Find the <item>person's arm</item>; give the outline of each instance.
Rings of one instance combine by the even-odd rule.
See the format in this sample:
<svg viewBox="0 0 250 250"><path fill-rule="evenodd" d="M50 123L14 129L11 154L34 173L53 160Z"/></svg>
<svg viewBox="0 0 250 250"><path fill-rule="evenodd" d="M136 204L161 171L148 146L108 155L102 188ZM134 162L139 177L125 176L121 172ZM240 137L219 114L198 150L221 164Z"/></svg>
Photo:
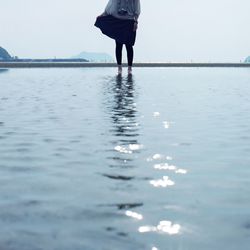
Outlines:
<svg viewBox="0 0 250 250"><path fill-rule="evenodd" d="M106 15L108 15L108 12L109 14L112 7L113 3L113 0L109 0L108 4L107 5L103 14Z"/></svg>
<svg viewBox="0 0 250 250"><path fill-rule="evenodd" d="M136 31L138 27L138 21L141 11L141 9L140 0L135 0L135 14L134 21L135 19L134 27L134 31Z"/></svg>
<svg viewBox="0 0 250 250"><path fill-rule="evenodd" d="M136 31L138 27L138 19L135 18L134 23L134 31Z"/></svg>
<svg viewBox="0 0 250 250"><path fill-rule="evenodd" d="M109 1L103 13L97 17L105 16L108 15L110 9L113 3L113 0L109 0Z"/></svg>
<svg viewBox="0 0 250 250"><path fill-rule="evenodd" d="M138 19L140 15L141 11L141 7L140 0L135 0L135 18L138 22Z"/></svg>

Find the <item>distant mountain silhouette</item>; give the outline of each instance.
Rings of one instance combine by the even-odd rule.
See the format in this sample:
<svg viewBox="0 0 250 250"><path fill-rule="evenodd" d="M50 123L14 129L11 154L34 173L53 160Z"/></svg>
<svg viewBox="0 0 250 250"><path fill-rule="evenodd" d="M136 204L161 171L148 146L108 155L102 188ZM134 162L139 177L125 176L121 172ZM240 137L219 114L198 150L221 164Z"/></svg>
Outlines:
<svg viewBox="0 0 250 250"><path fill-rule="evenodd" d="M10 55L7 51L8 50L3 49L5 48L0 47L0 61L4 61L11 60L12 59Z"/></svg>
<svg viewBox="0 0 250 250"><path fill-rule="evenodd" d="M73 59L72 57L71 59L67 58L49 58L45 59L33 58L34 59L30 58L22 58L24 59L14 58L16 59L12 59L11 61L16 62L20 62L35 63L33 62L37 63L41 63L44 62L48 63L55 62L68 62L68 63L72 62L76 63L79 62L83 63L81 62L88 62L88 60L79 58Z"/></svg>
<svg viewBox="0 0 250 250"><path fill-rule="evenodd" d="M17 57L11 57L9 53L4 48L0 47L0 61L4 61L23 62L114 62L114 60L109 54L105 53L87 52L83 52L78 55L71 58L65 58L53 59L47 58L49 59L39 59L23 58L21 59Z"/></svg>
<svg viewBox="0 0 250 250"><path fill-rule="evenodd" d="M71 57L75 59L80 58L85 59L91 62L113 62L114 60L109 54L105 53L89 52L83 52L79 53L81 54Z"/></svg>
<svg viewBox="0 0 250 250"><path fill-rule="evenodd" d="M250 63L250 56L249 56L245 59L245 63Z"/></svg>

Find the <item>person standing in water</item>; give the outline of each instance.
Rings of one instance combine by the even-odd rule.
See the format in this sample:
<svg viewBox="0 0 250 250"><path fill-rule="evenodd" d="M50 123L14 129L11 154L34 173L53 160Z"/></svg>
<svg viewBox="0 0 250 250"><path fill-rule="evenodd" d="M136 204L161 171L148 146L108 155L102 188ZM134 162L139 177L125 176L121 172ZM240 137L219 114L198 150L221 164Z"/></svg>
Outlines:
<svg viewBox="0 0 250 250"><path fill-rule="evenodd" d="M101 32L116 41L116 47L115 51L118 68L118 74L122 74L122 50L124 43L127 51L128 69L128 74L132 74L132 70L134 53L133 47L135 43L136 37L136 33L138 25L138 19L141 11L140 0L109 0L109 1L105 9L104 13L97 17L95 24L96 27L100 28Z"/></svg>

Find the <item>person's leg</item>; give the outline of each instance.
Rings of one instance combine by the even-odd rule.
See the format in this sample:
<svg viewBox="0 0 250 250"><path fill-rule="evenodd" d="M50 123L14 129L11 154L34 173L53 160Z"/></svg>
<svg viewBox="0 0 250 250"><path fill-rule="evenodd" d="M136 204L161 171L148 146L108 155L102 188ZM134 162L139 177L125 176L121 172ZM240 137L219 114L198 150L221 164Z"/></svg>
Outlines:
<svg viewBox="0 0 250 250"><path fill-rule="evenodd" d="M116 41L116 59L118 67L118 73L121 74L122 72L122 52L123 44L120 43Z"/></svg>
<svg viewBox="0 0 250 250"><path fill-rule="evenodd" d="M126 44L127 55L128 65L128 73L131 74L132 72L133 59L134 55L133 46L131 45Z"/></svg>

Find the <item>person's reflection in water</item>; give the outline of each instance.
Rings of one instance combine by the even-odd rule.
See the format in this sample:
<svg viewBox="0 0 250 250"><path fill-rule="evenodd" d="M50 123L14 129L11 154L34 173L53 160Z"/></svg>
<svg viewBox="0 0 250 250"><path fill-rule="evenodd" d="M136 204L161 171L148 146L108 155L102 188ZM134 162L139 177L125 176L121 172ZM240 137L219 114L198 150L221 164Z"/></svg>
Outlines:
<svg viewBox="0 0 250 250"><path fill-rule="evenodd" d="M139 133L138 118L138 113L136 105L136 97L135 82L132 75L129 75L126 79L119 75L114 78L108 80L105 84L105 112L111 122L109 126L109 149L106 157L108 166L104 171L103 175L106 179L109 195L106 206L117 209L125 214L127 212L144 205L137 188L138 182L135 175L137 172L136 167L138 167L137 160L140 149L136 148L136 145L139 145L138 140ZM118 236L117 241L120 241L120 235L127 236L129 233L123 218L118 225L110 220L107 223L107 228L115 228L114 232L116 232ZM138 248L135 241L130 245L136 248ZM129 245L127 249L131 248Z"/></svg>
<svg viewBox="0 0 250 250"><path fill-rule="evenodd" d="M116 83L113 90L114 94L114 104L111 111L113 123L114 131L113 131L115 136L122 139L122 144L132 144L137 143L136 137L138 136L137 131L138 133L138 129L136 126L136 112L137 114L136 105L134 99L134 85L133 76L129 75L124 82L122 76L117 75L116 79Z"/></svg>
<svg viewBox="0 0 250 250"><path fill-rule="evenodd" d="M110 162L109 166L113 168L130 168L135 167L133 163L135 156L135 154L139 152L139 150L132 150L138 146L139 127L137 120L137 110L135 100L135 83L132 75L129 75L125 78L119 75L114 78L108 83L108 89L106 92L106 105L109 116L111 118L112 124L110 131L112 135L111 146L112 144L112 152L116 153L109 157ZM134 177L124 176L118 176L104 175L113 179L130 180Z"/></svg>

